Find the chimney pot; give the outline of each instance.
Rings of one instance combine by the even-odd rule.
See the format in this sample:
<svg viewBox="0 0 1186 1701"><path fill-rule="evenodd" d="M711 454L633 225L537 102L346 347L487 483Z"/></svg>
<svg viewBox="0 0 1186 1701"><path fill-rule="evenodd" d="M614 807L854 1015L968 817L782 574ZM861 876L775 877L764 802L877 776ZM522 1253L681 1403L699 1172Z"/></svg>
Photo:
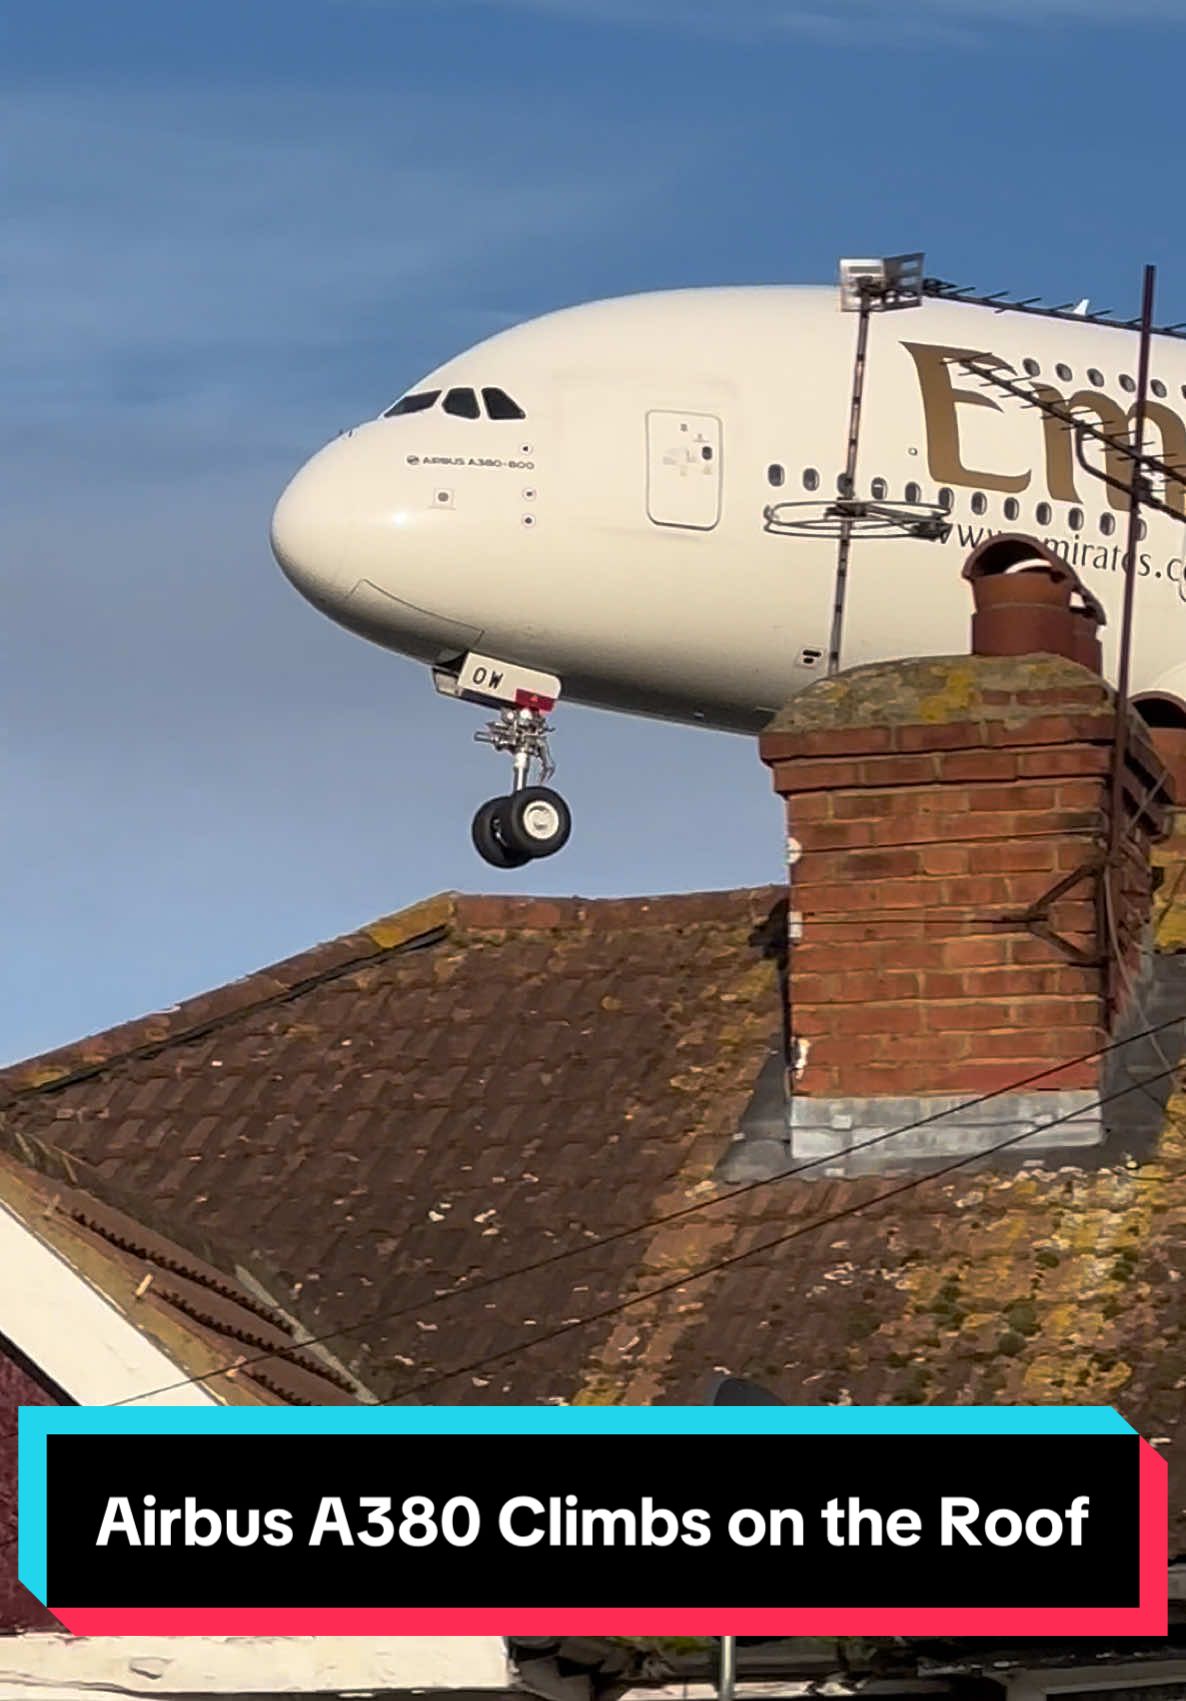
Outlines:
<svg viewBox="0 0 1186 1701"><path fill-rule="evenodd" d="M974 654L985 656L1017 656L1042 653L1059 655L1100 672L1103 654L1098 642L1098 628L1104 621L1104 609L1065 560L1035 538L1020 534L1002 534L984 541L967 557L962 575L970 582L974 605L971 645Z"/></svg>

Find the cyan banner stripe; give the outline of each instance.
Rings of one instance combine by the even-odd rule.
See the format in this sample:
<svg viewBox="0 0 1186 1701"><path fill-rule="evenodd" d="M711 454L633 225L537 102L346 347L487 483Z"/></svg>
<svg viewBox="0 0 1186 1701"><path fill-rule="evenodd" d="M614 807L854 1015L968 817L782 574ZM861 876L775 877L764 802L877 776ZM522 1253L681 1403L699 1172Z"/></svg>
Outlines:
<svg viewBox="0 0 1186 1701"><path fill-rule="evenodd" d="M984 1406L650 1407L606 1406L264 1407L25 1407L20 1423L37 1433L140 1434L613 1434L787 1434L791 1435L924 1434L1099 1434L1132 1432L1130 1425L1112 1408L1089 1406L990 1407Z"/></svg>

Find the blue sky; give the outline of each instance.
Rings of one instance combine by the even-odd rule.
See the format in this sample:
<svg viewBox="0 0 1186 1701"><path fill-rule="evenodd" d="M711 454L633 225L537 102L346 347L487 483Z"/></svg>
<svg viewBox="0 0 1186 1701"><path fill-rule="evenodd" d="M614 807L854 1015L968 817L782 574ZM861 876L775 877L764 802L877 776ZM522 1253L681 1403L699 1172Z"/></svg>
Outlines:
<svg viewBox="0 0 1186 1701"><path fill-rule="evenodd" d="M589 297L683 284L830 279L839 254L926 248L930 270L963 282L1135 308L1141 262L1159 261L1164 314L1186 318L1186 240L1175 231L1185 13L1180 1L1065 0L352 0L7 0L0 18L5 264L0 276L3 622L0 1056L15 1058L183 997L444 887L608 894L758 883L781 875L781 820L750 742L564 708L556 744L577 827L562 857L503 878L476 861L467 833L474 805L503 785L500 765L470 741L475 712L433 698L424 671L339 632L295 597L269 559L266 527L275 496L298 462L341 427L371 414L444 357L515 320Z"/></svg>

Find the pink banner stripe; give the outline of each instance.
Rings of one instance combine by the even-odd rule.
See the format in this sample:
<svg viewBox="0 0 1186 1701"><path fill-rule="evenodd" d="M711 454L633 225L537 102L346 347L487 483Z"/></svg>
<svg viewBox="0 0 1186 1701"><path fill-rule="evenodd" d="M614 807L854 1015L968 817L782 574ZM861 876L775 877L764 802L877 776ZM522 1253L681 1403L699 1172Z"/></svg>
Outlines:
<svg viewBox="0 0 1186 1701"><path fill-rule="evenodd" d="M656 1635L979 1636L1060 1636L1089 1638L1167 1634L1168 1472L1166 1461L1146 1442L1140 1444L1140 1604L1130 1608L900 1608L814 1607L798 1609L668 1608L357 1608L51 1608L75 1635L258 1635L281 1636L354 1635Z"/></svg>
<svg viewBox="0 0 1186 1701"><path fill-rule="evenodd" d="M76 1635L260 1635L271 1636L414 1635L709 1635L1062 1636L1091 1638L1165 1633L1166 1611L1163 1582L1162 1600L1151 1608L1099 1609L961 1609L817 1607L802 1610L613 1608L593 1609L165 1609L97 1609L54 1607L55 1615Z"/></svg>
<svg viewBox="0 0 1186 1701"><path fill-rule="evenodd" d="M1147 1441L1140 1441L1139 1497L1140 1507L1140 1600L1142 1612L1149 1617L1148 1625L1141 1628L1157 1635L1166 1635L1168 1628L1168 1463Z"/></svg>

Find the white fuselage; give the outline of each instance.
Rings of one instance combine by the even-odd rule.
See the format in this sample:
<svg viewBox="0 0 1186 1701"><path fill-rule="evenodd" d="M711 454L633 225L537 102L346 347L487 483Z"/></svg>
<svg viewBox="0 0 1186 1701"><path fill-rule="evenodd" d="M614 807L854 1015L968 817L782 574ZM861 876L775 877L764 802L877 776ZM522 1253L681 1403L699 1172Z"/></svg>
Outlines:
<svg viewBox="0 0 1186 1701"><path fill-rule="evenodd" d="M833 289L771 286L689 290L630 297L561 311L493 337L425 377L413 394L438 393L432 406L363 424L327 445L293 479L273 516L273 548L288 577L328 616L376 642L429 663L449 663L471 649L555 674L574 701L742 731L753 730L827 667L837 555L835 538L778 535L764 524L769 504L800 501L814 515L836 494L844 462L857 320ZM855 496L949 505L954 528L946 544L899 537L854 540L845 611L841 665L967 650L971 602L961 563L985 530L1033 532L1063 553L1106 607L1105 671L1116 676L1127 500L1075 464L1072 438L1010 396L982 388L949 357L954 349L990 355L1117 432L1126 429L1138 353L1135 334L1118 328L930 298L919 307L873 316ZM1139 551L1132 689L1186 703L1186 538L1181 520L1149 511ZM1155 339L1148 449L1186 462L1186 343ZM495 386L523 418L466 417L453 410Z"/></svg>

